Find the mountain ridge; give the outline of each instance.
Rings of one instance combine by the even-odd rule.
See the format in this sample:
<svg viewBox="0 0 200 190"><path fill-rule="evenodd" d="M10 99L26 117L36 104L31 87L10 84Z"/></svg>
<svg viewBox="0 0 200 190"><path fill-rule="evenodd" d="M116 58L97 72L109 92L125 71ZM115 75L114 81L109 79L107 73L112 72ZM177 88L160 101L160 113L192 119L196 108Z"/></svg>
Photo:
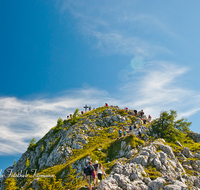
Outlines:
<svg viewBox="0 0 200 190"><path fill-rule="evenodd" d="M101 107L81 115L76 110L71 118L64 121L58 118L58 124L54 127L42 138L37 143L33 143L16 163L12 169L13 174L22 171L29 171L29 177L25 178L4 178L1 189L5 189L12 183L16 182L16 185L22 189L43 189L42 185L46 184L46 190L52 183L59 185L61 190L63 185L67 186L70 189L80 189L88 183L83 180L83 169L89 160L100 160L106 168L106 172L108 177L101 182L98 189L168 189L172 188L183 189L196 189L200 188L199 170L200 162L200 156L197 152L200 148L199 141L199 134L191 132L184 136L187 142L183 145L179 142L168 144L164 139L156 140L151 134L151 123L143 124L141 128L142 132L142 139L137 138L138 129L134 129L131 134L124 137L119 138L118 131L121 126L127 127L139 119L139 115L135 116L133 110L127 111L116 106L111 106L107 107ZM44 178L35 176L31 170L36 169L39 176L55 175L57 179ZM188 180L184 180L183 175L190 175ZM126 168L135 168L128 171L126 171ZM187 143L191 146L191 150L187 147ZM5 182L9 180L11 182L7 184ZM167 164L172 165L169 169ZM196 140L196 144L192 139ZM6 172L2 175L6 176ZM171 182L168 178L172 178ZM174 168L173 167L177 168L177 172Z"/></svg>

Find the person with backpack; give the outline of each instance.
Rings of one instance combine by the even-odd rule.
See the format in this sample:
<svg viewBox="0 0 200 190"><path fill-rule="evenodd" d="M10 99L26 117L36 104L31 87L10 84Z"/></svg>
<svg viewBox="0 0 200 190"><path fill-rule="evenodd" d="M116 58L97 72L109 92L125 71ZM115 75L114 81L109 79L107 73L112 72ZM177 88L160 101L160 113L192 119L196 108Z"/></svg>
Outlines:
<svg viewBox="0 0 200 190"><path fill-rule="evenodd" d="M129 132L131 135L132 132L132 128L133 130L132 125L130 125L129 128Z"/></svg>
<svg viewBox="0 0 200 190"><path fill-rule="evenodd" d="M96 175L94 167L93 168L92 163L90 160L88 163L88 166L84 168L85 179L88 180L89 185L89 189L92 190L92 185L93 177L92 173L94 173L94 175Z"/></svg>
<svg viewBox="0 0 200 190"><path fill-rule="evenodd" d="M93 165L95 172L96 176L95 174L95 178L93 175L94 179L94 185L96 185L97 174L98 166L98 161L96 160L94 165Z"/></svg>
<svg viewBox="0 0 200 190"><path fill-rule="evenodd" d="M102 180L102 176L104 176L104 172L102 163L101 162L98 166L97 170L98 180L97 185L99 185L99 182Z"/></svg>
<svg viewBox="0 0 200 190"><path fill-rule="evenodd" d="M120 127L119 132L119 137L123 136L122 135L122 131Z"/></svg>

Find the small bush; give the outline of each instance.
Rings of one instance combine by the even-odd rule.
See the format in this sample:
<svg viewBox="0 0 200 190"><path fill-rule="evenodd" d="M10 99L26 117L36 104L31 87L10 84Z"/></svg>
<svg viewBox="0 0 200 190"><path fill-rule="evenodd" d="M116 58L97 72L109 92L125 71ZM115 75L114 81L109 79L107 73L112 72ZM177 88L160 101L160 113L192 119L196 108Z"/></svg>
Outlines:
<svg viewBox="0 0 200 190"><path fill-rule="evenodd" d="M120 109L119 111L118 109L118 113L123 116L127 116L128 114L124 109Z"/></svg>
<svg viewBox="0 0 200 190"><path fill-rule="evenodd" d="M34 137L33 137L31 141L30 142L28 149L29 150L33 150L36 145L36 141Z"/></svg>

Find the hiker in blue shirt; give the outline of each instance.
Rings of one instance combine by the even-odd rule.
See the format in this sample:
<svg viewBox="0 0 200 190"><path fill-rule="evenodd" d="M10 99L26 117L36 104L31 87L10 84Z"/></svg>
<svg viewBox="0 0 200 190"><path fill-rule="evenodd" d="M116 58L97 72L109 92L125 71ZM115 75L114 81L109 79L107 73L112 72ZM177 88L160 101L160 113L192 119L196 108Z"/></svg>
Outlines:
<svg viewBox="0 0 200 190"><path fill-rule="evenodd" d="M119 137L123 136L122 135L122 131L120 127L119 132Z"/></svg>

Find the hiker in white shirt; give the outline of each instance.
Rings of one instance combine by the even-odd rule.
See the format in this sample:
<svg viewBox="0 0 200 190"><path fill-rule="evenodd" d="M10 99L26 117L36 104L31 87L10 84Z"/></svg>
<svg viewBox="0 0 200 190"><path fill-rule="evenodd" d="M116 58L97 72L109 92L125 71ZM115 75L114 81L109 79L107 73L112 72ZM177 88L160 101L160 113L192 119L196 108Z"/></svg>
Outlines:
<svg viewBox="0 0 200 190"><path fill-rule="evenodd" d="M104 177L104 172L102 163L101 163L99 164L98 165L97 171L98 177L98 183L96 184L100 184L99 183L102 179L102 174Z"/></svg>

